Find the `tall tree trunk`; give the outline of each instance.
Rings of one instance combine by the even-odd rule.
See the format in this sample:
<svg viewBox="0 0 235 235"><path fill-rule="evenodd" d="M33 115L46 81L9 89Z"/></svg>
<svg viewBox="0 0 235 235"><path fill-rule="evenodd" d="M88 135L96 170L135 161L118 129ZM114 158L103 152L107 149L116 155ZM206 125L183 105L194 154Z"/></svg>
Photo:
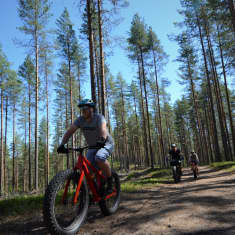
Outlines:
<svg viewBox="0 0 235 235"><path fill-rule="evenodd" d="M233 26L234 36L235 34L235 7L234 0L227 0L227 3L230 11L232 24Z"/></svg>
<svg viewBox="0 0 235 235"><path fill-rule="evenodd" d="M74 117L73 102L73 96L72 85L73 81L72 83L71 67L71 59L69 55L68 65L69 67L68 66L69 72L69 80L70 92L69 90L70 94L70 121L71 125L72 125L74 121ZM73 150L72 155L72 165L74 168L75 164L75 154ZM74 148L74 136L73 134L71 138L72 144L72 148ZM69 47L68 50L69 52Z"/></svg>
<svg viewBox="0 0 235 235"><path fill-rule="evenodd" d="M200 150L201 157L205 158L204 154L206 154L206 158L208 159L208 154L207 149L205 145L205 138L203 141L203 136L201 122L199 115L198 105L196 99L197 101L197 98L195 92L194 84L192 76L192 71L190 66L190 62L188 61L187 60L187 64L189 75L190 83L192 95L194 108L195 108L196 116L196 121L197 125L196 130L198 130L197 136L198 135L199 135L198 142L199 142L201 147Z"/></svg>
<svg viewBox="0 0 235 235"><path fill-rule="evenodd" d="M232 156L235 156L235 132L233 123L232 114L231 106L230 101L228 89L227 82L226 70L225 69L223 53L222 47L220 34L219 29L217 24L217 29L218 39L219 45L220 55L222 66L224 81L226 95L226 99L227 103L229 117L230 125L232 136L233 148L233 152Z"/></svg>
<svg viewBox="0 0 235 235"><path fill-rule="evenodd" d="M106 90L107 98L106 102L107 100L106 106L107 104L107 116L108 128L110 134L112 130L111 128L110 115L109 104L109 100L107 86L107 80L106 82Z"/></svg>
<svg viewBox="0 0 235 235"><path fill-rule="evenodd" d="M88 31L89 47L89 51L90 67L90 71L91 87L91 91L92 99L96 104L96 92L95 79L94 66L93 45L93 41L92 24L92 16L91 11L90 0L87 0L87 13L88 27Z"/></svg>
<svg viewBox="0 0 235 235"><path fill-rule="evenodd" d="M148 144L147 133L146 128L145 111L144 107L143 94L142 76L141 72L141 68L139 58L138 59L138 63L139 79L140 83L141 97L142 116L143 122L144 137L145 153L145 159L147 166L151 165L149 163Z"/></svg>
<svg viewBox="0 0 235 235"><path fill-rule="evenodd" d="M206 73L207 82L208 86L208 90L210 102L210 106L212 117L213 128L214 134L213 143L215 151L215 157L216 161L221 161L220 149L219 147L218 136L217 132L215 115L213 98L212 94L212 90L211 86L210 77L209 73L208 66L205 49L203 39L201 27L198 16L197 17L197 24L199 31L200 41L202 49L203 56L205 69Z"/></svg>
<svg viewBox="0 0 235 235"><path fill-rule="evenodd" d="M4 159L4 180L5 184L4 188L6 193L8 193L8 181L7 166L6 162L7 150L7 136L9 135L7 135L8 113L8 96L6 96L5 107L5 134L4 149L4 156L5 154Z"/></svg>
<svg viewBox="0 0 235 235"><path fill-rule="evenodd" d="M45 63L46 67L45 69L46 75L45 73L46 79L46 117L47 115L46 120L46 183L45 181L46 187L49 183L50 168L50 164L49 159L50 159L49 152L49 105L48 88L48 75L47 60L47 56L45 56Z"/></svg>
<svg viewBox="0 0 235 235"><path fill-rule="evenodd" d="M157 101L158 113L159 125L160 141L162 159L164 163L165 163L164 159L165 155L163 139L162 122L161 114L160 99L159 86L158 81L158 77L156 63L156 56L153 50L152 50L154 62L154 67L156 83L157 95Z"/></svg>
<svg viewBox="0 0 235 235"><path fill-rule="evenodd" d="M16 162L15 166L16 164L16 178L15 176L16 182L15 180L16 184L16 192L19 192L19 168L18 157L18 153L17 153L15 162Z"/></svg>
<svg viewBox="0 0 235 235"><path fill-rule="evenodd" d="M28 124L29 122L28 127L28 182L29 182L28 186L28 190L31 191L32 189L32 171L31 154L31 86L28 82L28 103L29 101L28 106Z"/></svg>
<svg viewBox="0 0 235 235"><path fill-rule="evenodd" d="M100 112L102 111L101 104L102 103L101 96L101 89L100 74L99 70L100 66L99 65L98 56L97 47L95 41L96 43L96 39L94 39L94 45L95 55L95 59L96 67L95 65L96 71L96 78L97 90L98 100L97 98L98 102L98 111Z"/></svg>
<svg viewBox="0 0 235 235"><path fill-rule="evenodd" d="M1 167L0 172L1 170L0 179L0 195L3 195L4 193L4 167L5 169L4 160L3 143L3 88L1 88Z"/></svg>
<svg viewBox="0 0 235 235"><path fill-rule="evenodd" d="M209 117L207 105L205 104L204 103L205 108L204 109L204 114L206 123L207 135L209 149L210 157L210 162L213 162L214 161L213 154L214 151L212 151L211 135L211 129L210 124L208 118L209 120L208 116Z"/></svg>
<svg viewBox="0 0 235 235"><path fill-rule="evenodd" d="M226 160L230 160L229 145L228 147L226 132L226 127L225 118L223 114L223 106L221 97L220 88L218 80L218 77L216 69L216 65L215 65L213 49L211 43L209 31L207 23L207 19L204 18L205 29L207 41L209 52L210 60L212 71L212 76L214 84L214 90L216 98L216 102L219 118L220 127L222 140L224 152Z"/></svg>
<svg viewBox="0 0 235 235"><path fill-rule="evenodd" d="M80 101L81 99L81 86L80 71L78 67L78 76L77 74L78 78L78 97ZM81 146L82 139L82 135L80 133L79 135L79 145ZM81 117L81 110L79 110L79 113Z"/></svg>
<svg viewBox="0 0 235 235"><path fill-rule="evenodd" d="M120 88L121 95L120 93L121 97L122 109L122 113L121 117L123 130L122 133L123 131L124 147L124 156L126 157L125 161L126 163L125 165L126 171L129 171L129 160L128 147L128 143L126 131L126 127L125 114L126 114L125 107L124 99L123 88L121 84L121 90Z"/></svg>
<svg viewBox="0 0 235 235"><path fill-rule="evenodd" d="M14 193L15 189L15 185L16 181L15 172L15 102L13 105L13 114L12 112L13 118L13 130L12 128L13 133L13 137L12 152L13 153L12 158L12 165L13 163L12 168L12 189Z"/></svg>
<svg viewBox="0 0 235 235"><path fill-rule="evenodd" d="M136 98L134 95L134 104L135 120L135 125L137 129L136 137L135 135L134 138L134 142L137 150L136 152L138 157L137 160L139 167L141 164L141 153L140 148L139 133L139 126L137 111Z"/></svg>
<svg viewBox="0 0 235 235"><path fill-rule="evenodd" d="M25 134L24 141L25 141L24 144L24 157L23 172L23 191L26 192L27 190L27 117L26 110L23 111L25 111L24 114L24 127L25 131L24 136Z"/></svg>
<svg viewBox="0 0 235 235"><path fill-rule="evenodd" d="M107 102L106 99L107 99L106 94L106 85L104 67L104 59L103 44L103 40L102 23L103 25L102 18L102 0L98 0L98 17L99 35L99 39L100 57L100 72L101 90L101 98L102 104L101 102L102 114L103 114L105 118L107 118L106 103Z"/></svg>
<svg viewBox="0 0 235 235"><path fill-rule="evenodd" d="M66 129L68 129L68 96L66 92L65 99L65 108L66 122ZM69 153L65 154L67 155L67 169L69 169L70 168ZM69 147L67 142L67 149Z"/></svg>
<svg viewBox="0 0 235 235"><path fill-rule="evenodd" d="M38 69L38 56L39 58L38 51L38 40L37 29L35 26L35 57L36 65L35 82L35 134L34 132L35 136L35 172L34 187L37 192L38 190L38 181L39 183L38 174L38 88L39 84ZM36 13L35 16L35 22L37 22L36 19Z"/></svg>
<svg viewBox="0 0 235 235"><path fill-rule="evenodd" d="M141 61L143 74L143 82L145 94L146 105L147 121L148 130L149 142L150 155L151 163L151 168L154 168L154 159L153 155L151 139L150 128L149 112L148 107L148 98L146 85L146 81L145 70L144 66L143 55L142 48L140 48Z"/></svg>

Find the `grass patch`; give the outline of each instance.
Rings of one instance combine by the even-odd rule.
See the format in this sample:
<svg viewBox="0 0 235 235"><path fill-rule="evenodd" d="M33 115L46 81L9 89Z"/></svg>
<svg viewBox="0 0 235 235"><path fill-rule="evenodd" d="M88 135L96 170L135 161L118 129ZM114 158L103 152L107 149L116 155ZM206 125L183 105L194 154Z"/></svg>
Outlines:
<svg viewBox="0 0 235 235"><path fill-rule="evenodd" d="M146 188L152 187L160 184L173 182L172 177L171 169L162 169L156 168L152 169L150 168L148 169L135 171L130 173L126 178L124 182L121 185L121 190L125 192L135 192L140 191Z"/></svg>
<svg viewBox="0 0 235 235"><path fill-rule="evenodd" d="M230 172L231 172L235 171L235 162L233 161L226 161L222 162L215 162L211 164L210 163L210 167L215 168L213 169L220 170L225 169Z"/></svg>
<svg viewBox="0 0 235 235"><path fill-rule="evenodd" d="M140 185L136 185L135 183L129 182L125 182L127 183L122 183L121 186L121 191L124 192L138 192L142 190L144 188Z"/></svg>
<svg viewBox="0 0 235 235"><path fill-rule="evenodd" d="M154 187L160 184L173 182L172 180L171 169L165 169L153 168L155 169L147 168L149 169L140 170L131 172L127 177L124 182L121 183L121 190L124 192L140 192L145 189L150 187ZM32 212L37 211L42 209L43 201L43 195L21 195L23 196L18 196L14 198L0 200L0 217L5 216L11 216L22 215L28 212ZM235 168L235 161L234 166Z"/></svg>
<svg viewBox="0 0 235 235"><path fill-rule="evenodd" d="M11 199L1 200L0 203L0 209L1 213L0 216L7 216L11 215L12 216L22 214L26 213L24 212L34 211L38 210L42 208L43 198L42 194L38 196L22 196Z"/></svg>

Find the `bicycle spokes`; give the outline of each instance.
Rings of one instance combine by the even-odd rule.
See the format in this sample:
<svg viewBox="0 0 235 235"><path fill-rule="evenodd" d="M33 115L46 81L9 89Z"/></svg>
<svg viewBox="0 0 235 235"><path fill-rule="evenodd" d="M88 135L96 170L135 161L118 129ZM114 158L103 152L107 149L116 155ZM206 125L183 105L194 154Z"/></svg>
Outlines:
<svg viewBox="0 0 235 235"><path fill-rule="evenodd" d="M74 203L74 200L76 192L77 184L74 184L75 180L68 179L67 182L62 183L58 189L56 194L55 197L55 204L54 211L56 219L59 225L63 227L70 227L74 225L72 224L76 224L76 218L78 218L78 214L82 211L83 211L85 195L83 194L85 193L82 187L81 188L78 198L76 203Z"/></svg>

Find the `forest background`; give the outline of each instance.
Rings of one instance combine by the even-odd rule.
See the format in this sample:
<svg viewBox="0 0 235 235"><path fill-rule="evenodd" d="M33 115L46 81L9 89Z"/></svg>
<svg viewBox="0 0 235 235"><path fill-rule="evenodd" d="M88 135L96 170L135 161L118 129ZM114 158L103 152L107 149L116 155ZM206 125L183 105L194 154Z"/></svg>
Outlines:
<svg viewBox="0 0 235 235"><path fill-rule="evenodd" d="M79 114L76 104L79 99L91 97L97 101L99 110L108 120L108 125L116 144L115 152L112 156L112 165L128 171L132 163L136 167L166 167L165 157L172 142L176 143L182 150L186 161L191 149L198 151L201 162L207 164L214 161L234 160L234 90L232 90L234 78L234 7L231 11L231 1L171 1L157 1L150 0L144 5L139 1L91 1L68 1L62 0L52 1L22 0L4 2L0 12L1 19L0 58L1 100L1 193L20 191L43 190L55 173L74 164L75 156L59 157L55 151L64 132ZM84 145L84 140L78 132L69 144L73 146Z"/></svg>

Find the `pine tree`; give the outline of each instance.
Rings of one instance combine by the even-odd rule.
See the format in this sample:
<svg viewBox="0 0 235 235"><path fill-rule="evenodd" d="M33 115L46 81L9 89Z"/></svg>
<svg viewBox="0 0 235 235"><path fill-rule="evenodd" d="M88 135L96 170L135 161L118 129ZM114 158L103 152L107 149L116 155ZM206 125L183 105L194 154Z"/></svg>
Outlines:
<svg viewBox="0 0 235 235"><path fill-rule="evenodd" d="M38 190L38 101L39 79L39 43L49 17L50 17L50 5L48 0L18 0L18 13L21 20L22 20L23 26L19 27L19 30L24 32L25 34L30 36L32 43L27 45L28 47L33 48L34 52L35 74L35 178L34 187L37 192Z"/></svg>
<svg viewBox="0 0 235 235"><path fill-rule="evenodd" d="M32 120L31 115L32 103L33 95L34 97L33 87L35 83L34 76L35 78L35 67L32 60L28 55L25 59L24 63L19 67L18 75L22 78L22 82L27 95L27 102L28 110L27 114L28 116L27 120L28 126L28 190L31 191L32 189L32 165L31 146L31 132Z"/></svg>
<svg viewBox="0 0 235 235"><path fill-rule="evenodd" d="M1 153L0 172L0 195L4 194L5 176L6 169L5 171L6 165L3 163L5 163L5 159L3 149L3 112L4 92L6 84L6 80L9 73L9 62L8 62L6 57L2 50L1 45L0 46L0 86L1 92L0 90L1 96L1 147Z"/></svg>

